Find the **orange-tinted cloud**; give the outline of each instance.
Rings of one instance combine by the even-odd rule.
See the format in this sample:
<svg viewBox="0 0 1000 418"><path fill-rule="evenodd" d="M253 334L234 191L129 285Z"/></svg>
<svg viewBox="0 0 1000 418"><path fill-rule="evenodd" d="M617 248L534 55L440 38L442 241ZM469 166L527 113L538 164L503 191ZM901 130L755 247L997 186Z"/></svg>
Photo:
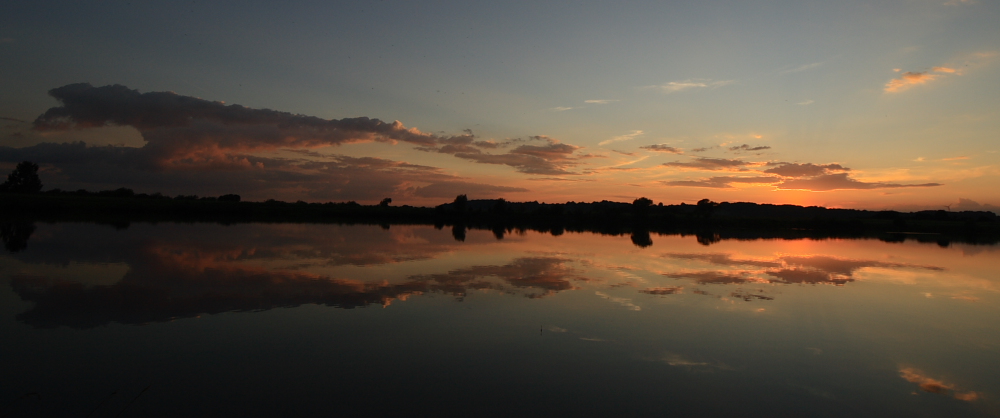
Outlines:
<svg viewBox="0 0 1000 418"><path fill-rule="evenodd" d="M46 185L66 190L127 187L146 192L158 191L166 194L209 195L236 193L248 199L335 200L377 201L385 197L401 198L412 197L453 197L458 194L474 194L481 197L501 197L504 193L526 191L522 188L475 183L466 178L448 174L439 168L374 157L352 157L334 154L321 154L306 150L291 152L307 158L280 158L246 155L238 156L247 168L237 168L231 165L204 165L196 169L151 169L146 163L147 149L126 147L89 147L80 142L67 144L45 143L23 148L0 147L0 161L42 161L57 168L46 179Z"/></svg>
<svg viewBox="0 0 1000 418"><path fill-rule="evenodd" d="M791 163L780 162L776 163L769 163L768 166L777 166L763 171L764 173L775 174L785 177L805 177L822 175L837 171L849 171L850 169L837 164L832 164L818 165L810 163Z"/></svg>
<svg viewBox="0 0 1000 418"><path fill-rule="evenodd" d="M529 174L560 175L576 174L568 170L578 164L579 159L585 157L572 155L582 147L561 143L554 139L543 136L533 136L532 140L546 141L547 145L520 145L504 154L494 154L481 151L479 148L491 148L481 145L483 141L473 142L471 137L467 138L458 138L440 141L446 145L441 147L431 146L417 147L418 150L452 154L457 157L485 164L507 165L516 168L518 172Z"/></svg>
<svg viewBox="0 0 1000 418"><path fill-rule="evenodd" d="M744 171L744 167L749 163L741 160L731 159L724 159L704 157L697 157L691 161L685 162L676 161L661 164L664 166L687 169L704 170L733 170Z"/></svg>
<svg viewBox="0 0 1000 418"><path fill-rule="evenodd" d="M848 190L852 189L859 190L887 188L928 187L942 186L938 183L908 184L904 184L877 182L868 183L849 178L847 173L840 173L836 174L827 174L805 179L795 179L787 180L776 185L777 189L788 190L804 190L815 191Z"/></svg>
<svg viewBox="0 0 1000 418"><path fill-rule="evenodd" d="M721 176L723 177L713 177L706 179L697 180L671 181L661 181L660 183L669 186L694 187L719 188L733 188L732 183L755 184L772 184L780 182L782 178L767 176L745 177Z"/></svg>
<svg viewBox="0 0 1000 418"><path fill-rule="evenodd" d="M930 71L918 72L903 72L899 78L891 80L884 86L884 92L893 93L904 91L914 86L928 83L946 75L958 75L962 74L957 69L939 66L933 67Z"/></svg>

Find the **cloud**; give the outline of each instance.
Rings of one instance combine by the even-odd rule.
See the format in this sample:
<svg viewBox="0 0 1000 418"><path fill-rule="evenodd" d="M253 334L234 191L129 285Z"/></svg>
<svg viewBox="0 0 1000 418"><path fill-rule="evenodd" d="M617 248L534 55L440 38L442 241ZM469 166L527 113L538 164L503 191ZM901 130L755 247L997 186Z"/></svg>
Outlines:
<svg viewBox="0 0 1000 418"><path fill-rule="evenodd" d="M786 70L780 72L778 73L783 75L800 72L812 69L817 68L823 64L821 61L816 63L806 64L801 66Z"/></svg>
<svg viewBox="0 0 1000 418"><path fill-rule="evenodd" d="M16 41L12 38L8 37L2 37L4 38L0 38L0 44L14 43Z"/></svg>
<svg viewBox="0 0 1000 418"><path fill-rule="evenodd" d="M403 126L399 121L389 123L365 117L331 120L265 109L254 109L165 92L141 93L121 85L94 87L86 82L51 89L48 93L63 105L51 108L34 121L34 129L41 131L57 131L114 125L135 127L147 142L141 155L150 163L160 166L192 166L225 164L241 160L234 155L282 148L311 148L367 141L390 142L400 141L427 146L452 137L441 137Z"/></svg>
<svg viewBox="0 0 1000 418"><path fill-rule="evenodd" d="M552 108L549 109L551 110L559 112L575 109L572 107L554 107Z"/></svg>
<svg viewBox="0 0 1000 418"><path fill-rule="evenodd" d="M591 104L608 104L616 102L618 102L621 100L603 99L592 99L590 100L585 100L584 103Z"/></svg>
<svg viewBox="0 0 1000 418"><path fill-rule="evenodd" d="M480 141L474 142L472 136L464 136L451 139L447 142L441 141L445 146L425 146L415 148L422 151L445 153L476 162L487 164L507 165L516 168L518 172L529 174L558 175L577 174L567 170L577 165L579 159L588 156L574 156L573 153L582 147L562 143L546 136L533 136L529 138L534 141L545 141L547 145L521 145L503 154L493 154L484 152L477 148L497 148L498 143ZM508 140L501 144L512 144L522 140Z"/></svg>
<svg viewBox="0 0 1000 418"><path fill-rule="evenodd" d="M718 170L741 169L748 163L741 160L729 159L723 159L703 157L696 157L693 161L685 162L670 162L661 164L664 166L688 169L707 170Z"/></svg>
<svg viewBox="0 0 1000 418"><path fill-rule="evenodd" d="M904 91L915 85L924 84L935 79L939 76L923 72L904 72L900 78L891 80L885 85L884 90L886 92L892 93Z"/></svg>
<svg viewBox="0 0 1000 418"><path fill-rule="evenodd" d="M958 211L991 211L995 213L1000 213L1000 206L988 204L981 204L973 200L965 198L959 198L958 203L951 208Z"/></svg>
<svg viewBox="0 0 1000 418"><path fill-rule="evenodd" d="M610 139L603 141L598 144L599 146L603 146L611 143L625 141L634 139L639 136L643 135L643 131L639 130L635 130L628 134L616 136Z"/></svg>
<svg viewBox="0 0 1000 418"><path fill-rule="evenodd" d="M914 86L928 83L941 77L947 75L962 75L959 71L953 68L945 67L933 67L930 71L918 72L903 72L899 78L891 80L884 86L884 91L888 93L895 93L904 91ZM933 71L938 74L932 74Z"/></svg>
<svg viewBox="0 0 1000 418"><path fill-rule="evenodd" d="M734 80L720 80L714 81L710 79L687 79L689 80L670 82L661 85L647 86L649 88L659 89L666 93L672 93L687 90L701 88L716 88L731 84L735 82Z"/></svg>
<svg viewBox="0 0 1000 418"><path fill-rule="evenodd" d="M787 180L777 185L777 188L783 190L805 190L816 191L847 190L852 189L861 190L887 188L930 187L940 186L943 184L937 183L909 184L902 184L878 182L868 183L849 178L847 173L821 175L806 179L797 179Z"/></svg>
<svg viewBox="0 0 1000 418"><path fill-rule="evenodd" d="M444 173L440 168L373 157L353 157L334 154L322 156L322 161L311 155L306 158L277 158L248 155L239 157L241 162L186 170L168 169L152 169L145 164L144 148L104 146L90 147L82 142L62 144L45 143L23 148L0 147L0 162L37 161L46 169L43 181L47 188L60 188L64 190L132 188L139 192L160 192L173 195L178 194L216 195L235 192L246 199L323 200L346 200L369 201L389 197L430 197L446 190L462 190L466 193L497 196L503 193L524 190L519 188L468 183L468 179Z"/></svg>
<svg viewBox="0 0 1000 418"><path fill-rule="evenodd" d="M739 146L734 146L727 148L731 151L741 152L742 151L758 151L770 149L772 148L769 146L754 146L752 147L747 144L744 144Z"/></svg>
<svg viewBox="0 0 1000 418"><path fill-rule="evenodd" d="M663 144L655 144L651 145L639 147L640 149L644 149L649 151L662 152L681 154L683 153L681 149L670 146Z"/></svg>
<svg viewBox="0 0 1000 418"><path fill-rule="evenodd" d="M757 184L773 184L782 181L779 177L766 176L750 177L735 177L725 176L723 177L712 177L707 179L697 180L671 181L661 181L662 184L669 186L695 187L718 188L733 188L732 183Z"/></svg>
<svg viewBox="0 0 1000 418"><path fill-rule="evenodd" d="M849 171L850 169L837 164L832 164L818 165L810 163L801 163L803 164L793 163L780 162L776 163L770 163L767 165L778 165L770 169L764 170L764 173L775 174L785 177L805 177L829 174L836 171Z"/></svg>

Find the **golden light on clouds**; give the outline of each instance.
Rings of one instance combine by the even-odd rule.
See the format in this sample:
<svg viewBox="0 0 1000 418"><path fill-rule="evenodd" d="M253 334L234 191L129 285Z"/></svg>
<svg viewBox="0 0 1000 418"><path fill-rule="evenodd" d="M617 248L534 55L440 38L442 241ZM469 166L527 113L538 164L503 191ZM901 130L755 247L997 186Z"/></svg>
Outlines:
<svg viewBox="0 0 1000 418"><path fill-rule="evenodd" d="M884 86L884 91L888 93L895 93L904 91L916 85L925 84L938 78L940 76L927 72L904 72L900 78L891 80Z"/></svg>

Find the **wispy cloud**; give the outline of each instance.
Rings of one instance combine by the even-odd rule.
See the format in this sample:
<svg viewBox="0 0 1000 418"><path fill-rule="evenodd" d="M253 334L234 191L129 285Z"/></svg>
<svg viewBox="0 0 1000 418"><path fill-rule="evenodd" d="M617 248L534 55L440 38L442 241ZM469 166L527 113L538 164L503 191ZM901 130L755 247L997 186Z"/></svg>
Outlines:
<svg viewBox="0 0 1000 418"><path fill-rule="evenodd" d="M735 80L718 80L714 81L710 79L687 79L689 80L668 82L664 84L651 86L647 86L647 88L659 89L666 93L670 93L693 89L704 88L716 88L735 83Z"/></svg>
<svg viewBox="0 0 1000 418"><path fill-rule="evenodd" d="M836 190L860 190L890 188L929 187L941 186L943 184L937 183L909 184L903 184L879 182L865 182L850 178L847 173L821 175L806 179L797 179L787 180L777 185L778 189L789 190L827 191Z"/></svg>
<svg viewBox="0 0 1000 418"><path fill-rule="evenodd" d="M616 136L610 139L601 142L597 145L602 146L617 142L625 141L634 139L644 134L642 130L635 130L628 134Z"/></svg>
<svg viewBox="0 0 1000 418"><path fill-rule="evenodd" d="M940 76L927 72L904 72L900 78L891 80L884 86L884 91L890 93L895 93L904 91L916 85L925 84L938 78Z"/></svg>
<svg viewBox="0 0 1000 418"><path fill-rule="evenodd" d="M739 177L724 176L720 177L713 177L705 179L697 180L669 181L661 181L662 184L669 186L692 187L717 188L728 189L733 187L732 183L749 184L774 184L782 181L780 177L768 176L746 177Z"/></svg>
<svg viewBox="0 0 1000 418"><path fill-rule="evenodd" d="M751 146L747 144L741 144L743 145L728 147L729 151L733 151L738 153L745 151L760 151L770 149L772 148L769 146Z"/></svg>
<svg viewBox="0 0 1000 418"><path fill-rule="evenodd" d="M691 161L684 162L675 161L661 164L664 166L689 169L704 170L736 170L745 171L744 167L749 163L741 160L698 157Z"/></svg>
<svg viewBox="0 0 1000 418"><path fill-rule="evenodd" d="M888 93L895 93L904 91L914 86L925 84L945 76L962 74L959 69L949 67L937 66L928 71L918 72L903 72L899 78L891 80L884 86L884 91ZM898 68L893 71L899 72Z"/></svg>
<svg viewBox="0 0 1000 418"><path fill-rule="evenodd" d="M663 144L655 144L653 145L643 146L639 148L642 149L657 152L662 152L679 154L683 153L681 149Z"/></svg>
<svg viewBox="0 0 1000 418"><path fill-rule="evenodd" d="M572 107L554 107L552 108L548 109L550 110L560 112L575 109Z"/></svg>
<svg viewBox="0 0 1000 418"><path fill-rule="evenodd" d="M621 100L605 99L591 99L589 100L585 100L584 103L591 104L608 104L616 102L618 102Z"/></svg>
<svg viewBox="0 0 1000 418"><path fill-rule="evenodd" d="M807 177L827 174L838 171L849 171L850 169L837 164L832 164L818 165L810 163L795 163L775 162L766 165L776 167L764 170L764 173L779 175L785 177Z"/></svg>
<svg viewBox="0 0 1000 418"><path fill-rule="evenodd" d="M820 62L815 63L807 64L794 68L781 71L778 73L783 75L788 74L800 72L820 67L824 63Z"/></svg>

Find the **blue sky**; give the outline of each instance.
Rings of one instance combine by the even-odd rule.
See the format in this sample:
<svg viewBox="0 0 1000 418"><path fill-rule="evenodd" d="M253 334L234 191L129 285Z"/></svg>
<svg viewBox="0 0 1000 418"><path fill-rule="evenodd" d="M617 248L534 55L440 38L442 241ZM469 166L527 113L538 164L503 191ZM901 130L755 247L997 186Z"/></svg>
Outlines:
<svg viewBox="0 0 1000 418"><path fill-rule="evenodd" d="M11 119L0 135L0 164L12 165L20 158L38 158L51 187L99 189L126 186L149 192L219 194L233 191L254 198L378 201L382 195L413 204L432 204L464 189L472 198L503 197L513 200L623 200L643 196L670 203L701 199L880 208L936 207L963 199L1000 205L1000 28L1000 4L981 0L907 0L876 2L580 2L384 2L13 2L0 20L0 117ZM477 141L522 140L501 148L480 148L489 158L367 138L319 146L287 142L261 148L223 150L227 158L266 159L253 185L226 180L204 185L184 179L194 170L211 177L219 167L193 162L182 167L130 167L126 176L97 175L101 168L48 157L36 144L83 141L94 148L113 143L135 148L147 146L146 132L133 126L40 131L28 123L59 103L47 91L81 81L96 87L119 84L142 93L162 92L328 119L366 117L399 122L440 139L471 131ZM357 168L345 157L391 160L385 183L367 185L368 194L332 186L324 174L310 171L302 163L329 160L343 168ZM449 188L407 175L388 178L405 162L448 177ZM765 171L786 164L840 165L796 177L778 177ZM545 173L500 156L512 153L562 168ZM557 146L574 146L572 153L542 154L519 146ZM740 161L744 164L705 169L704 159ZM276 174L310 179L261 185ZM367 174L338 180L363 185ZM679 152L650 151L649 145L663 145Z"/></svg>

